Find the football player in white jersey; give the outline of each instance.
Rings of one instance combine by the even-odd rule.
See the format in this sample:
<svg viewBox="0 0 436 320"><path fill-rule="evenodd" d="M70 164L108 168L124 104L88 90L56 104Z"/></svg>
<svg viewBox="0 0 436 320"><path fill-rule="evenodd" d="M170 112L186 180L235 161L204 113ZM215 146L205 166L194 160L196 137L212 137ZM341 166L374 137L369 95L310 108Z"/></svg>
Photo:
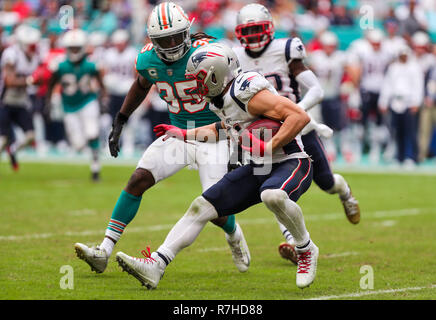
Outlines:
<svg viewBox="0 0 436 320"><path fill-rule="evenodd" d="M137 50L129 44L129 40L130 36L128 31L123 29L118 29L110 36L111 47L105 50L103 57L105 73L103 81L109 92L109 105L108 110L111 120L106 122L105 128L110 127L120 109L129 90L135 79L136 73L131 61L135 61L137 54ZM141 109L132 114L126 127L125 133L123 137L123 147L125 154L133 154L134 148L134 125L139 123L139 119L142 115ZM104 131L109 133L109 130Z"/></svg>
<svg viewBox="0 0 436 320"><path fill-rule="evenodd" d="M342 154L348 159L347 153L350 153L350 149L346 144L345 130L347 123L345 107L341 100L341 86L344 73L347 67L347 56L345 52L337 49L338 39L336 35L330 31L325 31L320 36L321 49L315 51L308 56L308 63L311 69L317 76L324 91L324 97L321 103L321 111L323 122L335 131L332 138L323 140L327 151L328 159L336 159L337 155L337 143Z"/></svg>
<svg viewBox="0 0 436 320"><path fill-rule="evenodd" d="M371 29L366 35L366 39L362 41L359 47L351 46L350 53L351 75L356 86L359 87L361 102L361 125L363 126L364 132L361 149L364 149L366 144L369 144L369 159L371 163L378 163L382 149L383 144L388 144L389 132L382 115L378 107L378 102L381 86L382 88L385 73L389 64L394 58L390 52L386 50L384 43L384 33L379 29Z"/></svg>
<svg viewBox="0 0 436 320"><path fill-rule="evenodd" d="M236 35L242 46L234 49L244 71L256 71L264 75L272 84L280 95L289 98L304 110L309 110L318 104L323 99L323 91L318 80L311 70L306 67L302 60L306 58L305 47L299 38L274 39L274 25L270 12L264 6L257 4L248 4L238 12L237 19ZM310 124L302 130L302 139L306 152L313 158L314 174L314 181L321 189L331 194L338 194L343 204L347 218L351 223L356 224L360 219L360 211L357 200L353 196L347 183L341 175L332 173L323 145L319 138L317 131L324 136L326 126L321 126L312 119ZM286 228L279 224L281 230L287 240L278 247L281 256L295 263L295 255L293 251L294 241ZM300 97L300 88L306 92L304 97Z"/></svg>
<svg viewBox="0 0 436 320"><path fill-rule="evenodd" d="M162 277L167 266L182 249L192 244L208 221L220 217L238 213L262 201L288 229L295 238L298 265L296 283L299 288L305 288L314 282L319 251L317 247L312 241L305 225L301 209L296 202L299 198L310 186L312 178L312 165L310 157L306 154L298 133L311 121L306 112L289 99L279 95L268 80L257 72L242 72L236 56L232 50L223 44L213 43L194 51L187 62L186 77L197 80L197 93L212 102L211 109L221 118L220 122L189 130L169 129L164 124L160 127L160 134L183 139L193 139L210 143L226 135L220 135L220 130L225 129L231 140L237 144L242 138L243 160L248 159L248 164L239 167L228 173L219 181L194 200L186 213L171 230L163 244L154 253L146 252L144 260L129 256L122 252L117 252L117 260L121 267L148 288L155 288ZM282 122L278 132L267 142L256 137L246 128L262 116Z"/></svg>
<svg viewBox="0 0 436 320"><path fill-rule="evenodd" d="M37 45L41 36L39 30L26 25L20 25L15 32L16 43L3 51L1 58L1 69L2 78L0 82L0 155L6 148L10 156L13 169L18 171L18 162L16 161L15 152L33 143L35 138L32 116L30 112L31 102L28 90L33 84L32 74L36 69L40 63L40 58L37 49ZM23 131L25 135L25 140L13 144L14 135L12 127L13 124L18 125Z"/></svg>

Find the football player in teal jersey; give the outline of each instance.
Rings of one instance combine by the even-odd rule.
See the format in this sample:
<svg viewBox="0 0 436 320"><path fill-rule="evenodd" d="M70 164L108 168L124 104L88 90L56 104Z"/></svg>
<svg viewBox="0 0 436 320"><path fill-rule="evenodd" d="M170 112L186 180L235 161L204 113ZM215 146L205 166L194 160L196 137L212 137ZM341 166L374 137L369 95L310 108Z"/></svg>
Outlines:
<svg viewBox="0 0 436 320"><path fill-rule="evenodd" d="M91 79L96 78L100 87L100 94L104 97L105 91L101 75L95 63L88 61L85 54L85 47L87 39L86 33L79 29L73 29L64 34L63 39L63 43L67 50L67 57L64 61L60 62L54 71L49 86L47 101L50 101L54 85L60 82L61 88L62 105L64 112L64 123L67 136L70 143L75 150L81 151L88 145L92 151L92 159L91 168L92 178L95 182L99 180L100 165L99 160L99 127L100 110L97 93L92 90L91 85Z"/></svg>
<svg viewBox="0 0 436 320"><path fill-rule="evenodd" d="M186 134L186 129L216 123L221 124L219 118L211 111L206 101L199 101L190 93L196 86L196 80L184 78L188 57L199 47L212 41L213 38L201 33L190 35L191 23L181 7L171 2L164 2L153 8L147 23L147 31L151 42L142 49L136 60L137 79L132 85L119 112L115 117L109 139L109 146L112 157L117 157L120 150L119 141L122 129L129 117L138 107L146 97L151 87L155 85L160 97L167 102L171 123L166 129L181 135ZM76 243L75 248L78 257L88 263L93 271L100 273L104 271L114 247L126 227L136 215L145 191L160 181L188 166L198 169L203 191L207 189L218 181L227 173L228 153L227 141L212 143L189 141L163 135L154 141L146 150L126 186L122 191L115 206L102 242L99 246L90 248L84 244ZM214 219L212 222L224 230L226 239L231 249L233 261L240 272L244 272L249 268L250 254L240 226L236 224L234 216ZM165 252L164 259L171 260L172 252Z"/></svg>

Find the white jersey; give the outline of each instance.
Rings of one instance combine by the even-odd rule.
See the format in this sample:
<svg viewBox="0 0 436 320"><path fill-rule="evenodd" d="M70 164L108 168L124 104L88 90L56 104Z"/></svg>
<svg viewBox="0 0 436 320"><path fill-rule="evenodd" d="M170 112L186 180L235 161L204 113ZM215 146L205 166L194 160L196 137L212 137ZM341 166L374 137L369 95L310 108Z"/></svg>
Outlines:
<svg viewBox="0 0 436 320"><path fill-rule="evenodd" d="M273 39L261 56L254 58L248 55L245 49L240 46L232 49L236 54L241 65L242 70L247 71L254 71L260 73L270 82L280 95L287 97L296 103L300 101L300 95L298 83L291 74L290 76L288 64L294 59L302 59L306 58L306 53L304 45L299 38L291 38L287 39Z"/></svg>
<svg viewBox="0 0 436 320"><path fill-rule="evenodd" d="M279 95L268 80L260 74L256 72L244 72L237 76L231 85L228 91L224 94L222 106L211 104L210 109L217 114L224 123L228 134L236 146L239 142L241 133L251 124L260 118L251 114L247 110L247 105L253 96L262 90L268 90L274 94ZM294 140L287 145L275 151L271 158L265 157L255 157L244 151L243 158L245 164L250 160L257 164L277 163L288 159L297 158L308 158L303 146L300 135L298 135Z"/></svg>
<svg viewBox="0 0 436 320"><path fill-rule="evenodd" d="M334 51L331 55L327 55L323 50L318 50L309 55L309 64L311 68L317 76L320 82L321 86L324 90L324 99L328 99L337 98L340 94L340 89L342 80L344 73L344 69L347 63L347 59L346 54L342 51Z"/></svg>
<svg viewBox="0 0 436 320"><path fill-rule="evenodd" d="M13 45L4 50L1 59L1 68L3 68L7 65L12 65L15 69L16 75L26 77L31 75L36 69L40 63L40 59L38 55L34 54L29 61L23 50L22 51L18 45ZM30 107L30 101L27 87L19 87L9 88L3 87L1 91L2 103L10 105L20 107Z"/></svg>
<svg viewBox="0 0 436 320"><path fill-rule="evenodd" d="M128 47L121 52L116 48L111 48L107 50L104 57L105 59L104 68L106 69L106 73L104 77L104 82L110 94L125 96L129 90L135 78L134 67L134 62L138 52L132 47Z"/></svg>
<svg viewBox="0 0 436 320"><path fill-rule="evenodd" d="M350 52L353 58L351 61L360 65L362 71L361 74L361 80L360 85L361 89L367 91L375 93L379 93L380 89L383 85L384 75L389 64L394 58L384 47L383 44L380 50L376 51L373 48L367 41L365 41L357 47L352 45Z"/></svg>

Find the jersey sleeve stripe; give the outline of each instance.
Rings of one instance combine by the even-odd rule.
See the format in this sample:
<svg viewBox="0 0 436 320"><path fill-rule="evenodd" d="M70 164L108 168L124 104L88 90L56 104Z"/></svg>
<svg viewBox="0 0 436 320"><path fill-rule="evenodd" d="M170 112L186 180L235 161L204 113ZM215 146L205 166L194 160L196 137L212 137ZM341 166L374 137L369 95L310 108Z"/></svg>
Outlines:
<svg viewBox="0 0 436 320"><path fill-rule="evenodd" d="M291 46L292 38L289 38L286 43L285 48L285 56L287 63L288 61L288 64L291 59Z"/></svg>
<svg viewBox="0 0 436 320"><path fill-rule="evenodd" d="M244 112L246 112L245 105L236 97L235 92L235 87L234 89L235 84L235 80L234 80L231 86L230 91L230 95L231 97Z"/></svg>

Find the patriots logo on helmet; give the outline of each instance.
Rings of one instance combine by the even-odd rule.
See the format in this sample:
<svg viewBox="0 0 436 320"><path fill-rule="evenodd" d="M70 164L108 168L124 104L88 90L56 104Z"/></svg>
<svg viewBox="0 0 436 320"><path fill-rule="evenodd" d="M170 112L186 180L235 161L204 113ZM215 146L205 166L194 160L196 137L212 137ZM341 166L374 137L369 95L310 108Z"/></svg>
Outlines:
<svg viewBox="0 0 436 320"><path fill-rule="evenodd" d="M196 54L191 57L192 62L195 67L195 68L204 60L208 57L216 57L218 56L223 57L223 56L217 53L209 51L205 52L201 52Z"/></svg>

